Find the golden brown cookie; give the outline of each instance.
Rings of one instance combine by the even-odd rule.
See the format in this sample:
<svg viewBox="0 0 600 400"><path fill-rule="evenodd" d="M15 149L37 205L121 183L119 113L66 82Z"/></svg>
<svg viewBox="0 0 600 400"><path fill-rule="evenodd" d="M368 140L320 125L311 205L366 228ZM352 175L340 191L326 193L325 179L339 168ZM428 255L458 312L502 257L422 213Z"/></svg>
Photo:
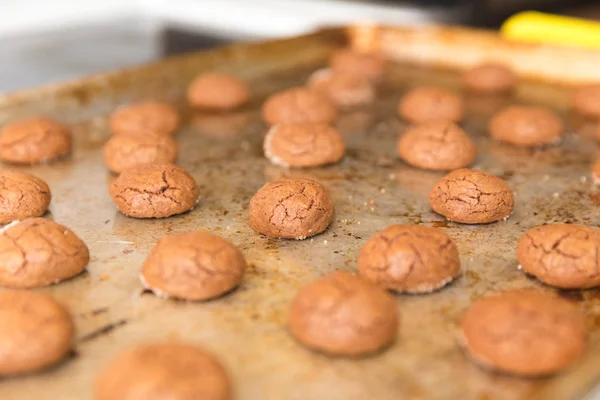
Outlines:
<svg viewBox="0 0 600 400"><path fill-rule="evenodd" d="M441 120L448 120L458 122L462 120L464 112L464 104L460 97L445 89L431 86L423 86L411 90L404 95L399 104L398 108L398 112L401 117L412 123L420 123L428 121Z"/></svg>
<svg viewBox="0 0 600 400"><path fill-rule="evenodd" d="M395 299L383 289L369 282L347 273L337 272L323 277L301 289L293 301L290 314L290 329L295 338L306 346L329 355L342 356L363 356L375 353L390 345L396 337L400 319Z"/></svg>
<svg viewBox="0 0 600 400"><path fill-rule="evenodd" d="M464 72L463 77L463 82L466 88L472 91L486 94L507 92L514 89L517 83L517 77L511 69L501 64L489 63L485 63L472 68Z"/></svg>
<svg viewBox="0 0 600 400"><path fill-rule="evenodd" d="M572 105L576 112L590 118L600 118L600 83L592 83L590 84L584 85L578 88L573 92Z"/></svg>
<svg viewBox="0 0 600 400"><path fill-rule="evenodd" d="M333 200L320 184L314 181L305 179L283 179L269 182L259 189L250 201L249 210L249 226L256 231L270 237L301 240L321 233L326 230L333 220L335 212Z"/></svg>
<svg viewBox="0 0 600 400"><path fill-rule="evenodd" d="M264 154L271 163L285 167L314 167L337 163L343 158L345 151L344 139L336 129L326 124L318 123L290 123L288 124L278 124L271 127L264 139Z"/></svg>
<svg viewBox="0 0 600 400"><path fill-rule="evenodd" d="M507 219L512 212L514 204L513 193L505 181L498 177L484 172L468 169L459 169L450 173L437 182L431 190L429 196L429 201L433 211L444 216L451 221L468 224L482 224Z"/></svg>
<svg viewBox="0 0 600 400"><path fill-rule="evenodd" d="M141 279L144 286L160 296L192 300L205 300L220 296L236 287L242 279L246 267L246 263L242 254L236 246L218 236L205 232L189 232L174 234L162 237L151 251L142 268Z"/></svg>
<svg viewBox="0 0 600 400"><path fill-rule="evenodd" d="M295 87L275 94L268 98L262 106L262 115L263 119L267 124L272 125L280 123L297 123L302 122L325 123L332 123L337 117L338 113L334 104L325 96L311 89L300 87Z"/></svg>
<svg viewBox="0 0 600 400"><path fill-rule="evenodd" d="M72 346L74 331L74 326L69 312L49 295L40 292L13 290L0 291L0 355L0 376L5 376L29 373L40 370L55 364L65 358Z"/></svg>
<svg viewBox="0 0 600 400"><path fill-rule="evenodd" d="M598 185L600 184L600 157L594 164L592 168L592 178L593 184Z"/></svg>
<svg viewBox="0 0 600 400"><path fill-rule="evenodd" d="M69 229L55 222L41 218L30 218L23 221L6 226L0 233L0 286L12 288L38 288L57 283L75 276L82 272L87 266L90 260L88 249L84 242Z"/></svg>
<svg viewBox="0 0 600 400"><path fill-rule="evenodd" d="M171 164L146 164L132 167L124 171L112 184L109 191L114 202L122 213L128 216L136 218L163 218L183 213L192 210L199 198L199 189L193 177L181 167Z"/></svg>
<svg viewBox="0 0 600 400"><path fill-rule="evenodd" d="M226 372L216 357L204 349L194 346L176 343L163 343L139 345L120 354L113 359L99 375L94 386L94 400L137 400L148 399L191 400L230 400L233 396L230 380Z"/></svg>
<svg viewBox="0 0 600 400"><path fill-rule="evenodd" d="M180 118L178 112L174 107L167 103L156 101L147 101L121 107L112 113L110 117L109 124L112 131L115 135L146 136L169 135L174 134L180 123Z"/></svg>
<svg viewBox="0 0 600 400"><path fill-rule="evenodd" d="M176 142L171 137L166 135L156 136L141 136L115 135L108 140L104 147L103 152L104 163L109 170L118 174L127 169L138 165L147 164L159 164L172 163L176 160L178 153L178 147Z"/></svg>
<svg viewBox="0 0 600 400"><path fill-rule="evenodd" d="M499 141L512 144L517 146L532 147L558 143L560 139L564 129L561 119L551 110L545 107L537 106L520 106L514 105L501 110L492 117L489 123L489 131L491 136L495 139Z"/></svg>
<svg viewBox="0 0 600 400"><path fill-rule="evenodd" d="M434 121L423 123L408 129L404 135L398 140L397 152L401 159L413 167L441 171L457 169L466 167L474 163L477 156L477 148L472 139L455 123L448 121Z"/></svg>
<svg viewBox="0 0 600 400"><path fill-rule="evenodd" d="M341 107L351 107L369 103L373 101L375 97L375 90L371 81L361 76L345 72L333 72L329 69L321 69L313 73L309 78L307 84L310 88L315 90L328 97L332 102Z"/></svg>
<svg viewBox="0 0 600 400"><path fill-rule="evenodd" d="M350 49L342 49L335 52L330 59L330 66L334 72L348 73L362 77L374 81L380 79L385 70L386 61L383 57L377 54L364 52L360 52Z"/></svg>
<svg viewBox="0 0 600 400"><path fill-rule="evenodd" d="M0 160L10 163L19 164L33 164L51 161L66 155L71 152L71 133L69 128L50 118L46 117L33 118L16 121L6 125L0 131Z"/></svg>
<svg viewBox="0 0 600 400"><path fill-rule="evenodd" d="M600 231L591 227L574 224L550 224L536 227L529 230L520 238L517 244L517 257L522 268L527 272L535 276L546 284L562 288L577 289L593 288L600 285Z"/></svg>
<svg viewBox="0 0 600 400"><path fill-rule="evenodd" d="M477 301L465 312L460 324L460 340L473 360L483 367L525 377L537 377L557 373L569 367L583 355L587 342L587 336L584 319L577 306L558 297L531 290L515 290L503 292Z"/></svg>
<svg viewBox="0 0 600 400"><path fill-rule="evenodd" d="M216 110L220 111L229 110L239 107L245 104L249 101L251 95L251 91L249 87L245 82L234 76L224 73L210 72L198 76L190 85L187 92L188 101L191 106L198 109Z"/></svg>
<svg viewBox="0 0 600 400"><path fill-rule="evenodd" d="M27 173L8 170L0 170L0 224L6 224L16 220L22 220L28 218L41 216L45 214L51 201L51 193L47 184L42 180L32 175Z"/></svg>
<svg viewBox="0 0 600 400"><path fill-rule="evenodd" d="M363 246L358 259L358 267L360 276L382 287L400 292L415 293L428 293L439 289L446 285L456 277L460 270L460 262L459 255L456 245L442 230L430 227L414 225L392 225L376 234Z"/></svg>

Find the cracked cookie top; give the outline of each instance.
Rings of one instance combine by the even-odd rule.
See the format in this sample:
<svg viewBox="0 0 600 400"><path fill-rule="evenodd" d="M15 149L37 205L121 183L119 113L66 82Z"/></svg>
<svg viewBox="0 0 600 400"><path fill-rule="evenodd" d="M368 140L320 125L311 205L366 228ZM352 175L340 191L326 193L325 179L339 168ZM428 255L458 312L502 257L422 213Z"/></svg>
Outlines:
<svg viewBox="0 0 600 400"><path fill-rule="evenodd" d="M465 71L462 77L463 83L466 88L474 92L485 94L500 93L507 92L515 88L517 81L517 77L511 69L502 64L486 63L474 67Z"/></svg>
<svg viewBox="0 0 600 400"><path fill-rule="evenodd" d="M38 117L13 122L6 125L0 132L0 160L11 163L18 164L33 164L51 161L67 154L71 151L71 132L66 126L48 117Z"/></svg>
<svg viewBox="0 0 600 400"><path fill-rule="evenodd" d="M526 106L512 105L498 112L490 119L489 126L490 135L496 140L518 146L531 147L553 144L557 143L560 139L563 133L564 127L560 118L551 110L545 107L539 106Z"/></svg>
<svg viewBox="0 0 600 400"><path fill-rule="evenodd" d="M33 372L55 364L65 357L71 348L74 334L74 326L69 312L49 295L40 292L7 290L0 293L0 355L0 376L6 376Z"/></svg>
<svg viewBox="0 0 600 400"><path fill-rule="evenodd" d="M179 125L180 119L178 112L174 107L167 103L156 101L147 101L125 106L118 109L110 116L109 123L111 131L116 135L145 136L168 135L174 134Z"/></svg>
<svg viewBox="0 0 600 400"><path fill-rule="evenodd" d="M535 276L546 284L563 288L589 288L600 286L600 231L587 226L572 224L552 224L535 227L526 232L519 240L517 244L517 257L520 264L525 271Z"/></svg>
<svg viewBox="0 0 600 400"><path fill-rule="evenodd" d="M251 91L249 87L245 82L234 76L222 73L210 72L198 76L190 85L187 92L187 98L190 105L195 108L199 109L218 110L222 111L226 110L230 110L241 106L248 102L251 96Z"/></svg>
<svg viewBox="0 0 600 400"><path fill-rule="evenodd" d="M349 48L336 51L330 58L329 63L332 70L336 72L352 74L373 81L378 80L384 73L386 65L386 61L380 54L364 52L360 52Z"/></svg>
<svg viewBox="0 0 600 400"><path fill-rule="evenodd" d="M172 163L176 160L178 152L178 147L176 142L169 136L139 136L115 135L106 142L103 151L103 156L105 164L110 171L118 174L127 169L138 165L147 164L157 164Z"/></svg>
<svg viewBox="0 0 600 400"><path fill-rule="evenodd" d="M169 235L160 239L151 251L142 268L141 278L144 285L159 295L191 300L205 300L219 296L231 290L238 285L242 278L247 264L242 254L236 246L218 236L205 232L189 232Z"/></svg>
<svg viewBox="0 0 600 400"><path fill-rule="evenodd" d="M412 123L420 123L428 121L441 120L447 120L457 122L462 120L464 112L464 104L460 97L443 88L428 86L424 86L413 89L406 93L399 103L398 110L398 114L403 118Z"/></svg>
<svg viewBox="0 0 600 400"><path fill-rule="evenodd" d="M521 376L532 377L550 375L564 370L580 358L585 351L587 336L584 318L576 305L555 296L532 290L514 290L504 292L476 301L463 315L460 325L461 334L460 339L474 361L482 366Z"/></svg>
<svg viewBox="0 0 600 400"><path fill-rule="evenodd" d="M493 222L508 218L512 212L514 204L513 193L505 181L498 177L484 172L468 169L460 169L450 173L437 182L431 190L429 196L429 201L433 211L444 216L451 221L468 224L481 224Z"/></svg>
<svg viewBox="0 0 600 400"><path fill-rule="evenodd" d="M358 260L358 267L360 276L372 282L385 288L401 292L416 293L426 293L439 289L453 280L460 271L459 253L455 244L442 230L430 227L414 225L392 225L376 234L368 240L361 250Z"/></svg>
<svg viewBox="0 0 600 400"><path fill-rule="evenodd" d="M171 164L146 164L132 167L122 172L120 176L114 181L110 188L110 194L114 202L122 213L128 216L136 218L163 218L189 211L194 207L199 197L199 188L190 174L181 167Z"/></svg>
<svg viewBox="0 0 600 400"><path fill-rule="evenodd" d="M250 201L249 210L249 224L251 228L260 233L270 237L290 239L304 239L319 234L326 230L333 220L334 214L334 204L332 199L320 184L314 181L305 179L284 179L270 182L261 187Z"/></svg>
<svg viewBox="0 0 600 400"><path fill-rule="evenodd" d="M308 123L292 123L288 124L278 124L271 127L264 139L264 153L271 163L286 167L313 167L336 163L343 158L345 151L345 143L339 132L334 128L326 124Z"/></svg>
<svg viewBox="0 0 600 400"><path fill-rule="evenodd" d="M42 180L32 175L26 173L8 170L0 170L0 224L7 224L13 221L42 216L46 212L51 200L51 193L47 184Z"/></svg>
<svg viewBox="0 0 600 400"><path fill-rule="evenodd" d="M332 123L337 117L338 113L336 108L332 102L325 96L310 89L302 87L295 87L280 92L273 95L266 100L262 107L262 115L263 119L267 124L272 125L283 123L312 122L315 123Z"/></svg>
<svg viewBox="0 0 600 400"><path fill-rule="evenodd" d="M344 356L359 356L376 353L393 342L397 333L400 319L395 298L383 289L369 282L347 273L337 272L323 277L301 289L293 301L290 314L290 330L297 340L309 347L328 354Z"/></svg>
<svg viewBox="0 0 600 400"><path fill-rule="evenodd" d="M341 107L351 107L372 102L375 97L375 91L373 85L370 80L359 75L346 72L334 72L329 69L322 69L314 72L309 78L307 83L308 87L321 93L328 97L332 102Z"/></svg>
<svg viewBox="0 0 600 400"><path fill-rule="evenodd" d="M397 153L406 163L418 168L433 170L444 171L467 167L475 161L477 154L477 148L472 139L455 123L448 121L431 121L408 129L398 142Z"/></svg>
<svg viewBox="0 0 600 400"><path fill-rule="evenodd" d="M69 229L55 222L41 218L30 218L12 225L8 225L0 235L0 286L15 288L37 288L60 282L81 273L89 263L89 252L87 246Z"/></svg>

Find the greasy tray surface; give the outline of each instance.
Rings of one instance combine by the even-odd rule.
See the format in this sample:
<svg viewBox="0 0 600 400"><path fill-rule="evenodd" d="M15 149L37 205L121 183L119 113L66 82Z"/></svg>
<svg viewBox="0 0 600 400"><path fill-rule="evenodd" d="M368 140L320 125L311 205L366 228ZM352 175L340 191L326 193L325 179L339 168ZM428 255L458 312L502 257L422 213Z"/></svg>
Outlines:
<svg viewBox="0 0 600 400"><path fill-rule="evenodd" d="M598 290L559 292L563 296L578 302L587 316L592 334L587 357L573 369L552 379L523 380L484 371L473 365L456 345L454 324L471 301L496 290L534 286L544 291L553 291L518 271L514 245L522 233L534 226L555 221L600 225L600 200L589 184L589 172L596 148L585 124L567 115L571 132L561 146L539 151L522 150L492 142L485 134L486 113L505 102L523 99L467 99L470 112L463 125L477 142L480 151L476 167L503 176L516 193L516 209L509 221L473 227L446 222L429 210L426 193L440 175L409 168L394 157L397 134L406 126L395 117L396 103L406 88L425 82L456 87L458 80L452 73L399 66L392 67L374 106L343 113L338 124L347 142L348 153L341 165L305 171L287 170L271 166L262 156L261 143L264 130L258 110L267 93L303 82L311 71L324 65L327 55L342 42L342 33L335 31L264 45L239 45L233 48L168 60L154 65L70 84L0 98L0 125L15 117L46 112L74 125L76 147L72 157L50 165L22 168L46 180L54 193L49 217L73 229L89 245L92 257L87 273L45 290L72 309L78 332L75 352L69 361L44 373L0 382L0 399L40 399L55 395L63 399L90 399L91 386L99 369L119 351L140 341L179 340L200 344L214 351L230 371L239 399L522 399L565 399L581 397L597 379L600 369L600 294ZM365 359L334 359L311 352L295 342L286 327L289 304L298 289L322 274L337 270L354 271L360 246L375 232L393 223L416 223L443 228L458 244L462 262L462 276L445 290L425 296L396 296L402 317L399 339L392 347L380 355ZM102 164L101 147L108 137L106 114L118 104L149 96L180 102L187 82L198 72L213 68L233 72L249 80L257 95L250 107L230 115L193 115L183 107L186 124L177 136L181 151L178 163L191 172L201 187L202 200L190 214L161 220L134 220L117 213L106 189L113 179ZM138 270L156 240L169 232L207 229L241 246L250 266L239 289L222 298L202 304L163 300L141 291ZM247 205L254 192L266 181L284 176L308 176L323 182L334 198L337 210L336 222L323 234L305 241L270 240L257 234L247 226ZM520 88L527 98L541 98L560 108L566 93L560 89L531 83Z"/></svg>

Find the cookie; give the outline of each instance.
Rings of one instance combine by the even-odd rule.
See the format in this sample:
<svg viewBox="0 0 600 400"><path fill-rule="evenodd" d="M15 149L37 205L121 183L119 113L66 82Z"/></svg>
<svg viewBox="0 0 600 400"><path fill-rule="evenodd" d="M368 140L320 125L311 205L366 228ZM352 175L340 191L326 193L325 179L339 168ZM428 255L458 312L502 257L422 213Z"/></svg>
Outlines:
<svg viewBox="0 0 600 400"><path fill-rule="evenodd" d="M132 167L122 172L120 176L111 185L109 192L114 202L122 213L130 217L139 218L163 218L183 213L192 210L199 198L199 189L195 181L190 174L181 167L171 164L146 164Z"/></svg>
<svg viewBox="0 0 600 400"><path fill-rule="evenodd" d="M231 110L239 107L245 104L249 101L251 95L251 91L249 87L245 82L234 76L224 73L210 72L198 76L190 85L187 92L188 103L193 107L199 109L222 111Z"/></svg>
<svg viewBox="0 0 600 400"><path fill-rule="evenodd" d="M414 225L392 225L376 234L362 247L358 260L358 268L361 277L387 289L400 292L415 293L428 293L439 289L451 282L458 274L460 270L459 254L456 245L442 230L430 227Z"/></svg>
<svg viewBox="0 0 600 400"><path fill-rule="evenodd" d="M143 265L141 275L142 284L159 296L172 297L189 300L206 300L220 296L230 291L238 285L242 278L247 264L242 254L236 246L218 236L205 232L188 232L174 234L162 237L153 248Z"/></svg>
<svg viewBox="0 0 600 400"><path fill-rule="evenodd" d="M10 163L17 164L33 164L52 161L66 155L71 152L72 142L70 129L62 124L48 117L37 117L13 122L6 125L0 131L0 160Z"/></svg>
<svg viewBox="0 0 600 400"><path fill-rule="evenodd" d="M553 111L545 107L539 106L522 106L514 105L501 110L492 117L489 123L489 131L491 136L498 141L518 146L531 147L554 144L560 141L564 128L562 121Z"/></svg>
<svg viewBox="0 0 600 400"><path fill-rule="evenodd" d="M517 77L511 69L501 64L490 63L486 63L474 67L466 71L463 75L463 83L468 90L475 92L487 94L500 93L504 93L513 90L517 83Z"/></svg>
<svg viewBox="0 0 600 400"><path fill-rule="evenodd" d="M172 163L176 160L178 153L178 148L177 144L171 137L166 135L156 136L141 136L115 135L106 142L103 151L103 156L106 167L112 172L118 174L127 169L138 165L147 164L159 164Z"/></svg>
<svg viewBox="0 0 600 400"><path fill-rule="evenodd" d="M574 224L550 224L536 227L529 230L520 238L517 244L517 258L524 271L535 276L546 284L562 288L573 289L582 289L600 286L600 260L598 256L600 252L600 231L591 227Z"/></svg>
<svg viewBox="0 0 600 400"><path fill-rule="evenodd" d="M395 299L383 289L348 273L339 272L327 275L304 287L299 291L292 303L289 323L291 332L296 339L304 345L315 350L334 356L363 356L376 353L393 343L397 334L400 318Z"/></svg>
<svg viewBox="0 0 600 400"><path fill-rule="evenodd" d="M69 229L55 222L41 218L31 218L20 222L8 225L0 232L0 286L12 288L39 288L60 282L80 274L87 266L90 260L88 249L84 242Z"/></svg>
<svg viewBox="0 0 600 400"><path fill-rule="evenodd" d="M72 319L68 311L47 294L32 291L7 290L0 292L0 355L0 376L20 375L40 370L56 364L66 357L72 347L74 332L74 327Z"/></svg>
<svg viewBox="0 0 600 400"><path fill-rule="evenodd" d="M146 101L122 107L113 112L109 120L110 129L116 135L142 136L173 135L180 124L180 118L178 112L174 107L167 103L156 101Z"/></svg>
<svg viewBox="0 0 600 400"><path fill-rule="evenodd" d="M505 181L498 177L484 172L468 169L459 169L448 174L435 184L429 194L429 201L433 211L444 216L451 221L467 224L483 224L507 219L512 212L514 205L513 193Z"/></svg>
<svg viewBox="0 0 600 400"><path fill-rule="evenodd" d="M464 104L460 97L445 89L431 86L423 86L411 90L404 95L399 104L398 109L398 114L403 118L412 123L420 123L428 121L443 120L458 122L462 120L464 112Z"/></svg>
<svg viewBox="0 0 600 400"><path fill-rule="evenodd" d="M27 173L8 170L0 170L0 224L7 224L16 220L22 220L28 218L41 216L45 214L51 201L51 193L47 184L42 180L32 175Z"/></svg>
<svg viewBox="0 0 600 400"><path fill-rule="evenodd" d="M330 59L330 66L333 71L341 73L348 73L374 81L380 79L385 70L386 62L384 58L377 54L364 52L360 52L350 49L342 49L335 52Z"/></svg>
<svg viewBox="0 0 600 400"><path fill-rule="evenodd" d="M592 168L592 180L593 184L598 185L600 184L600 157L594 164Z"/></svg>
<svg viewBox="0 0 600 400"><path fill-rule="evenodd" d="M572 106L574 110L580 114L590 118L600 118L600 83L593 83L584 85L574 90L572 98Z"/></svg>
<svg viewBox="0 0 600 400"><path fill-rule="evenodd" d="M326 124L318 123L289 123L287 124L279 124L272 126L265 137L263 147L266 158L273 164L285 167L314 167L337 163L343 158L345 151L344 139L336 129Z"/></svg>
<svg viewBox="0 0 600 400"><path fill-rule="evenodd" d="M333 72L329 69L321 69L313 73L309 78L307 83L308 87L317 91L326 96L335 104L341 107L351 107L371 103L375 97L375 90L370 80L360 76L345 72Z"/></svg>
<svg viewBox="0 0 600 400"><path fill-rule="evenodd" d="M324 232L333 220L335 211L333 200L320 184L314 181L305 179L283 179L269 182L259 189L250 201L249 210L249 226L256 231L269 237L301 240Z"/></svg>
<svg viewBox="0 0 600 400"><path fill-rule="evenodd" d="M475 144L465 132L455 123L448 121L431 121L409 128L403 136L398 140L397 153L403 161L412 166L423 169L441 171L452 170L467 167L476 161L477 149Z"/></svg>
<svg viewBox="0 0 600 400"><path fill-rule="evenodd" d="M295 87L275 94L268 98L262 106L262 115L263 119L267 124L272 125L280 123L298 123L302 122L323 123L332 123L337 117L338 113L336 107L327 97L311 89L300 87Z"/></svg>
<svg viewBox="0 0 600 400"><path fill-rule="evenodd" d="M476 301L464 314L460 323L460 339L473 361L485 368L525 377L537 377L555 374L569 367L582 356L586 348L587 336L584 319L577 306L558 297L531 290L514 290L501 293Z"/></svg>
<svg viewBox="0 0 600 400"><path fill-rule="evenodd" d="M214 355L199 347L177 343L161 343L157 344L142 344L119 354L105 367L96 380L94 388L94 399L99 400L130 400L153 399L188 400L230 400L233 396L230 380L223 367Z"/></svg>

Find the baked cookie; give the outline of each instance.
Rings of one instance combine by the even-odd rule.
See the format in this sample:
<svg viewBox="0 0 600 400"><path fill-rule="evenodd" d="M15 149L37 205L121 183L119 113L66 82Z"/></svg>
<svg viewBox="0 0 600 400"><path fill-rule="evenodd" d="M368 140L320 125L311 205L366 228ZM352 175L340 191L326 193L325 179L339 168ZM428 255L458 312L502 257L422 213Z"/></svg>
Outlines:
<svg viewBox="0 0 600 400"><path fill-rule="evenodd" d="M327 97L311 89L300 87L295 87L275 94L268 98L262 106L262 115L263 119L267 124L272 125L280 123L298 123L302 122L323 123L332 123L337 118L338 114L336 107Z"/></svg>
<svg viewBox="0 0 600 400"><path fill-rule="evenodd" d="M51 201L51 193L47 184L42 180L32 175L27 173L8 170L0 170L0 224L7 224L13 221L34 217L38 217L45 214Z"/></svg>
<svg viewBox="0 0 600 400"><path fill-rule="evenodd" d="M221 111L231 110L239 107L245 104L249 101L251 95L251 91L249 87L245 82L234 76L228 74L215 72L209 72L198 76L190 85L187 92L187 98L190 105L194 108Z"/></svg>
<svg viewBox="0 0 600 400"><path fill-rule="evenodd" d="M583 85L573 91L572 103L572 107L580 114L590 118L600 118L600 83L592 83L590 84Z"/></svg>
<svg viewBox="0 0 600 400"><path fill-rule="evenodd" d="M431 86L423 86L411 90L404 95L399 104L398 109L398 114L403 118L412 123L420 123L428 121L443 120L458 122L462 120L464 112L464 104L460 97L445 89Z"/></svg>
<svg viewBox="0 0 600 400"><path fill-rule="evenodd" d="M517 77L513 71L505 65L492 63L486 63L474 67L464 72L463 77L463 83L467 89L475 92L487 94L502 93L510 91L514 89L517 83Z"/></svg>
<svg viewBox="0 0 600 400"><path fill-rule="evenodd" d="M112 172L118 174L127 169L138 165L147 164L159 164L172 163L176 160L178 153L178 147L176 142L171 137L166 135L158 136L141 136L115 135L106 142L103 151L103 156L106 167Z"/></svg>
<svg viewBox="0 0 600 400"><path fill-rule="evenodd" d="M489 131L491 136L498 141L512 144L518 146L533 147L558 143L563 133L564 127L560 118L551 110L545 107L537 106L520 106L514 105L501 110L492 117L489 123Z"/></svg>
<svg viewBox="0 0 600 400"><path fill-rule="evenodd" d="M368 79L361 76L345 72L333 72L329 69L321 69L313 73L309 78L307 85L311 88L328 97L332 102L341 107L351 107L371 103L375 97L375 90L372 83Z"/></svg>
<svg viewBox="0 0 600 400"><path fill-rule="evenodd" d="M114 111L110 117L109 122L110 128L115 135L145 136L170 135L174 134L180 123L180 118L176 109L168 103L157 101L143 101L135 104L124 106Z"/></svg>
<svg viewBox="0 0 600 400"><path fill-rule="evenodd" d="M373 53L361 52L351 49L342 49L335 52L330 59L330 66L333 71L341 73L348 73L374 81L380 79L385 71L386 61L381 55Z"/></svg>

